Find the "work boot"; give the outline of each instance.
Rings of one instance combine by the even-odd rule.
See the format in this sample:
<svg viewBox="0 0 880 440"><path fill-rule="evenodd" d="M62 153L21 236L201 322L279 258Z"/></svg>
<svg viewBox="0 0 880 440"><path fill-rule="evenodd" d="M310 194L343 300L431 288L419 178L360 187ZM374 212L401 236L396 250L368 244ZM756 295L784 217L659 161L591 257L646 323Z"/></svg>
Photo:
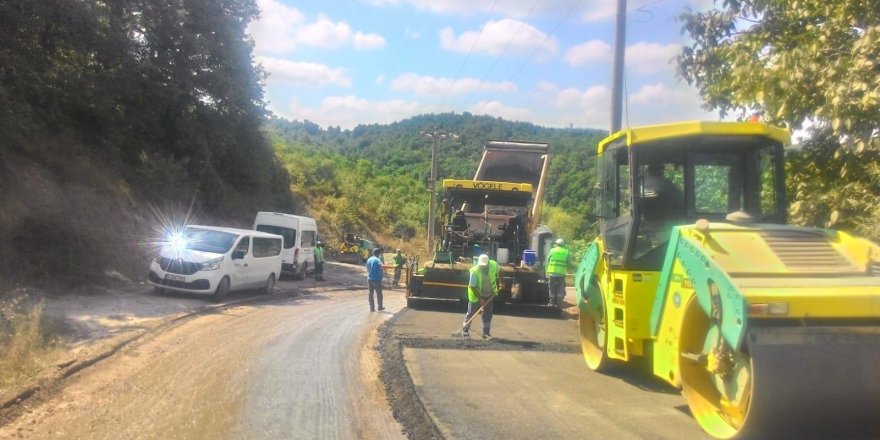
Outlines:
<svg viewBox="0 0 880 440"><path fill-rule="evenodd" d="M382 311L386 309L382 306L379 306L378 309L380 311Z"/></svg>
<svg viewBox="0 0 880 440"><path fill-rule="evenodd" d="M493 339L492 335L488 332L484 332L486 333L483 333L482 338L485 340L491 340Z"/></svg>

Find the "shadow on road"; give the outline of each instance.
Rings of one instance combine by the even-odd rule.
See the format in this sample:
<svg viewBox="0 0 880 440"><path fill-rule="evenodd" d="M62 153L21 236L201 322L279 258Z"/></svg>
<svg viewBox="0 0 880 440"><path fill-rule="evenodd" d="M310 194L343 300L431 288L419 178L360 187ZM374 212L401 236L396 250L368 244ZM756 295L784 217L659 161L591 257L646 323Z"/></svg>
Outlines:
<svg viewBox="0 0 880 440"><path fill-rule="evenodd" d="M497 304L493 310L493 314L520 317L525 317L555 319L569 319L561 310L540 305L507 303ZM464 313L467 308L467 303L463 300L460 301L452 300L419 299L414 301L412 309L419 310L458 313Z"/></svg>

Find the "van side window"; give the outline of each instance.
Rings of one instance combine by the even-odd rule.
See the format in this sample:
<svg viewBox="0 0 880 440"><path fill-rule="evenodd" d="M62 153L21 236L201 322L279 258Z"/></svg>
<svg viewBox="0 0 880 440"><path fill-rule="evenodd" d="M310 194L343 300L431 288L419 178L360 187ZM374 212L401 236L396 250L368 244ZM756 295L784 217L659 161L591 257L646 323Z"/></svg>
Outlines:
<svg viewBox="0 0 880 440"><path fill-rule="evenodd" d="M281 240L277 239L261 237L254 237L253 242L253 254L255 258L271 257L279 255L281 251Z"/></svg>
<svg viewBox="0 0 880 440"><path fill-rule="evenodd" d="M302 231L301 238L301 247L314 247L316 243L316 231Z"/></svg>
<svg viewBox="0 0 880 440"><path fill-rule="evenodd" d="M284 241L283 245L285 249L290 249L294 247L296 242L296 231L295 229L276 226L268 225L257 225L255 229L259 231L282 236Z"/></svg>
<svg viewBox="0 0 880 440"><path fill-rule="evenodd" d="M244 255L247 255L249 249L250 243L250 237L243 237L238 243L234 252L236 253L240 253Z"/></svg>

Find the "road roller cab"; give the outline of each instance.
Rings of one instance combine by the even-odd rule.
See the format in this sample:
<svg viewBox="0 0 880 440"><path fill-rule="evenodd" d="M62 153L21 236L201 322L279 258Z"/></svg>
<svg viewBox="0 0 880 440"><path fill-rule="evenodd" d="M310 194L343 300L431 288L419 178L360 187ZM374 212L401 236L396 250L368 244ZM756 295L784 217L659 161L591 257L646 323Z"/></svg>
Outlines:
<svg viewBox="0 0 880 440"><path fill-rule="evenodd" d="M877 435L875 422L880 405L880 246L841 232L786 225L783 149L788 140L787 131L759 123L691 122L622 130L601 142L598 150L600 235L589 247L575 275L582 347L589 368L600 371L616 363L645 359L656 376L681 389L696 419L707 433L720 438L749 435L776 438L805 430L834 436L866 432ZM852 373L832 384L821 377L837 367Z"/></svg>

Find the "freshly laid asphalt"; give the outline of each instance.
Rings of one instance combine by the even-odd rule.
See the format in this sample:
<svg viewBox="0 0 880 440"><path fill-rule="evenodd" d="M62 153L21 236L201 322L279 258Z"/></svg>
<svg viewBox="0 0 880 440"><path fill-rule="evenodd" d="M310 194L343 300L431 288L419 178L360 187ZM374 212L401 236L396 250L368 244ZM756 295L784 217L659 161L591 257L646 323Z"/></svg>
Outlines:
<svg viewBox="0 0 880 440"><path fill-rule="evenodd" d="M492 327L493 341L479 339L480 322L478 317L471 329L471 340L451 336L462 325L463 309L458 305L428 303L416 310L404 309L389 323L383 337L395 340L394 344L383 344L383 351L400 349L412 388L427 415L425 419L402 417L403 424L411 432L428 432L422 424L430 424L439 437L450 439L498 438L517 439L556 438L675 439L707 438L689 413L684 400L678 391L634 369L621 368L608 375L591 372L587 367L580 352L577 321L566 316L529 309L511 307L494 317ZM392 394L392 408L397 404Z"/></svg>

